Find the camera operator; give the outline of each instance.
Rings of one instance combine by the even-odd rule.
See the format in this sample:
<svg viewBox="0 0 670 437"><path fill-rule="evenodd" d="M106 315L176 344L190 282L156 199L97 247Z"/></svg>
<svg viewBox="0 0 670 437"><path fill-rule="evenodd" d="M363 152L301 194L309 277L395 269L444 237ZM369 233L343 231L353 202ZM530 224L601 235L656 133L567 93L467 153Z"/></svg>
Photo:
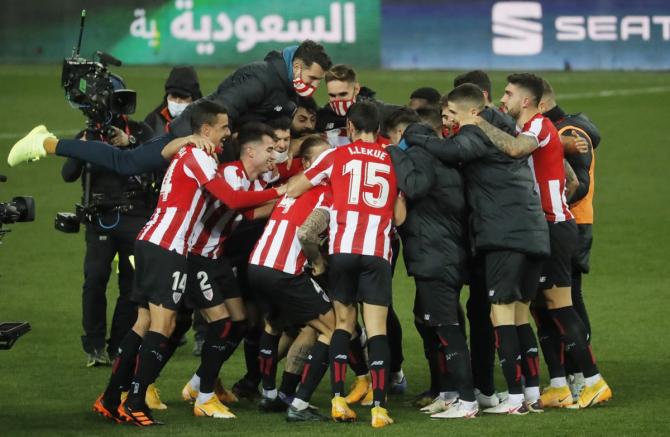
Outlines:
<svg viewBox="0 0 670 437"><path fill-rule="evenodd" d="M62 169L63 180L73 182L80 178L85 189L86 177L90 178L90 195L83 199L83 221L86 226L86 252L84 262L84 280L82 298L83 329L82 344L87 356L87 367L110 364L110 355L116 354L120 341L133 324L136 316L135 306L129 299L133 284L134 270L132 260L135 237L151 215L155 202L151 177L147 175L137 176L123 176L69 157ZM83 139L102 141L124 150L133 148L152 137L152 131L146 123L129 120L125 115L114 114L110 127L102 132L85 131L76 137ZM105 352L106 320L106 289L114 258L118 253L118 277L119 293L112 321L109 340Z"/></svg>

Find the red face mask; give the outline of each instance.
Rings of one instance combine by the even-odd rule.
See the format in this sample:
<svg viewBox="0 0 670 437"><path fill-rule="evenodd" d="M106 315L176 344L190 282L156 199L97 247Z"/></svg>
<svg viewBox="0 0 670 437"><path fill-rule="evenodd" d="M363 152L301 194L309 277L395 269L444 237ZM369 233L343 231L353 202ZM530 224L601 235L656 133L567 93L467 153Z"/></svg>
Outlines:
<svg viewBox="0 0 670 437"><path fill-rule="evenodd" d="M293 80L293 86L297 94L302 97L310 97L316 91L316 87L310 85L304 82L301 77L301 69L297 70L295 77Z"/></svg>
<svg viewBox="0 0 670 437"><path fill-rule="evenodd" d="M442 132L442 134L444 138L448 138L452 136L457 134L460 128L460 126L456 123L455 123L449 128L443 127Z"/></svg>
<svg viewBox="0 0 670 437"><path fill-rule="evenodd" d="M355 102L355 96L350 99L339 99L333 100L329 102L331 109L339 116L345 116L350 108Z"/></svg>

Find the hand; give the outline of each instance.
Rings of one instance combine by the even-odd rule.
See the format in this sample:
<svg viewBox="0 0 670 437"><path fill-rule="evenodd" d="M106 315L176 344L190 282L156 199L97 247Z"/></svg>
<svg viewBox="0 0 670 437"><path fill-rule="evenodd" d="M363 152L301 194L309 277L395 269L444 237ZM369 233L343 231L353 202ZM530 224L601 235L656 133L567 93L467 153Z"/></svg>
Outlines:
<svg viewBox="0 0 670 437"><path fill-rule="evenodd" d="M274 188L276 189L276 190L279 196L286 194L287 190L287 184L283 184Z"/></svg>
<svg viewBox="0 0 670 437"><path fill-rule="evenodd" d="M589 152L589 145L588 141L584 138L580 136L573 130L570 135L565 135L561 136L561 138L564 148L566 154L585 154Z"/></svg>
<svg viewBox="0 0 670 437"><path fill-rule="evenodd" d="M109 139L109 143L114 146L121 147L125 147L130 144L129 135L122 130L114 126L111 126L113 133Z"/></svg>
<svg viewBox="0 0 670 437"><path fill-rule="evenodd" d="M205 137L198 134L193 134L186 137L187 144L191 144L195 147L204 151L210 155L216 155L216 145L209 139Z"/></svg>

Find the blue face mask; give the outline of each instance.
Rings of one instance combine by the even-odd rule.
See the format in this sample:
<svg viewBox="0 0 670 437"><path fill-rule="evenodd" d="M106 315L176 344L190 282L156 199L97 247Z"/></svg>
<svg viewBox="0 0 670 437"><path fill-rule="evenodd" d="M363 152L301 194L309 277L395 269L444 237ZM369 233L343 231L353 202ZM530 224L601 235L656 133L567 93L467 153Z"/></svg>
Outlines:
<svg viewBox="0 0 670 437"><path fill-rule="evenodd" d="M397 147L404 151L408 149L409 145L406 142L404 138L403 137L397 145Z"/></svg>

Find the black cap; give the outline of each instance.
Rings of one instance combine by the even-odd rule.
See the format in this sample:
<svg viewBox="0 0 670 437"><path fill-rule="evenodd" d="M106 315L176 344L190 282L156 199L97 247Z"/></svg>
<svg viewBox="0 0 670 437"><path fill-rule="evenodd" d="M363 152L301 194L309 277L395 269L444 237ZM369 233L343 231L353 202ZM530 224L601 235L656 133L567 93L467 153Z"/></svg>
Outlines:
<svg viewBox="0 0 670 437"><path fill-rule="evenodd" d="M190 66L185 66L183 67L174 67L171 71L169 76L165 84L165 90L166 94L172 94L184 97L191 97L194 101L202 97L197 74L194 68Z"/></svg>

